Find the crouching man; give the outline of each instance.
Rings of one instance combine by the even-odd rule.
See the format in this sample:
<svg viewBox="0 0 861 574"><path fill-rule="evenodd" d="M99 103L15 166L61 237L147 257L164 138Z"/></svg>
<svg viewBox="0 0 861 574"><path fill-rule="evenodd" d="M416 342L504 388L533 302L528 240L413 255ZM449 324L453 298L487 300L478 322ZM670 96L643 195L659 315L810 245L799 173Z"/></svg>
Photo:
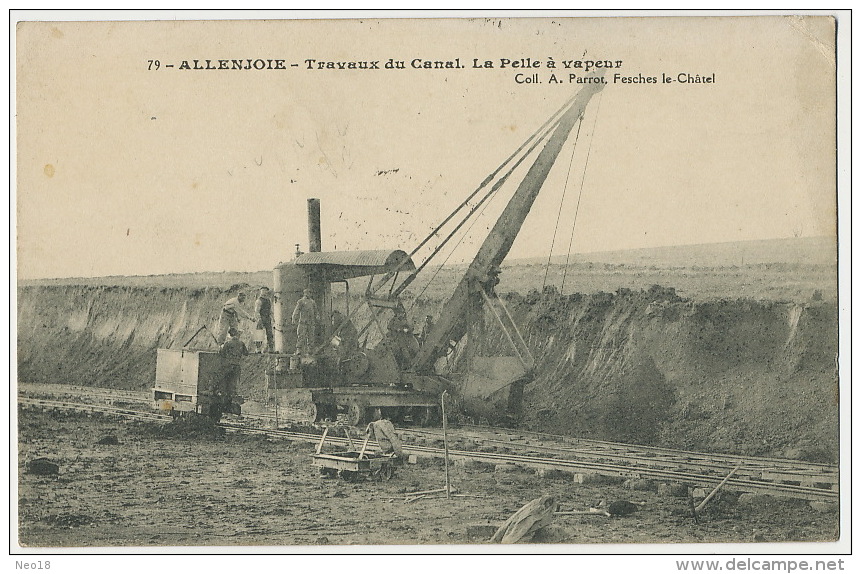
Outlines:
<svg viewBox="0 0 861 574"><path fill-rule="evenodd" d="M393 454L401 460L403 454L402 445L401 441L395 432L395 427L389 420L382 418L381 412L378 407L374 412L374 421L368 424L367 431L369 434L378 444L382 454Z"/></svg>

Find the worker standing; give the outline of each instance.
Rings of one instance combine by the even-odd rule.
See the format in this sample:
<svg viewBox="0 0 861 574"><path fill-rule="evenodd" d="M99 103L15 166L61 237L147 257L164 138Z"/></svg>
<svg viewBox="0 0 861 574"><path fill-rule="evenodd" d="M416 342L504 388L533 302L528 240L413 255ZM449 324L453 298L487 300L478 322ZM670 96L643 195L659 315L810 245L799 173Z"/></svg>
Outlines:
<svg viewBox="0 0 861 574"><path fill-rule="evenodd" d="M223 344L230 328L239 330L239 322L241 317L251 321L255 320L242 306L246 298L245 292L239 292L237 296L229 299L224 303L220 315L216 339L218 344Z"/></svg>
<svg viewBox="0 0 861 574"><path fill-rule="evenodd" d="M389 344L395 360L401 368L406 368L419 350L419 344L416 338L413 334L412 329L408 320L406 310L401 306L394 308L394 315L389 321L387 327L387 336Z"/></svg>
<svg viewBox="0 0 861 574"><path fill-rule="evenodd" d="M272 302L270 298L270 289L264 286L260 288L258 296L255 303L255 312L258 317L256 328L255 339L256 350L259 354L262 350L263 338L265 334L266 348L267 352L273 352L274 348L273 330L272 323Z"/></svg>
<svg viewBox="0 0 861 574"><path fill-rule="evenodd" d="M300 298L295 307L292 316L292 324L297 326L297 354L310 355L316 332L318 319L318 313L316 303L311 297L311 293L310 289L304 289L302 298Z"/></svg>
<svg viewBox="0 0 861 574"><path fill-rule="evenodd" d="M224 410L238 414L233 406L233 400L236 395L240 377L240 369L241 359L249 353L245 344L239 339L240 331L231 327L228 331L228 337L219 350L219 354L224 360L223 374L221 378L221 382L216 392L220 397Z"/></svg>
<svg viewBox="0 0 861 574"><path fill-rule="evenodd" d="M420 344L423 346L434 326L433 319L431 315L426 315L425 319L418 337Z"/></svg>

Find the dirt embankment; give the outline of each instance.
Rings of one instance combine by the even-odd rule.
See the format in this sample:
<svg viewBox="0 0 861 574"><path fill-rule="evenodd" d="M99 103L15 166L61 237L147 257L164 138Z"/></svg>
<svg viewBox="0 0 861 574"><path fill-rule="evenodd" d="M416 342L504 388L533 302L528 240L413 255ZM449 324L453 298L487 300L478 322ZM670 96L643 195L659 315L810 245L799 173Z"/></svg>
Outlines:
<svg viewBox="0 0 861 574"><path fill-rule="evenodd" d="M506 297L539 364L536 381L527 388L525 414L529 425L541 430L604 439L704 450L799 457L824 462L835 462L837 454L837 311L833 304L814 302L807 304L758 302L743 300L698 303L678 298L672 290L655 287L647 291L561 296L551 292ZM505 348L500 339L494 345Z"/></svg>
<svg viewBox="0 0 861 574"><path fill-rule="evenodd" d="M537 360L537 380L526 388L526 425L540 430L598 438L703 450L791 456L833 462L837 452L837 310L833 303L813 302L808 304L731 301L692 302L680 299L672 290L655 288L645 291L559 296L551 291L505 298ZM20 381L76 384L140 390L148 389L155 379L155 349L180 347L201 325L215 326L221 304L233 291L217 289L132 287L34 286L18 289L18 376ZM508 347L502 334L488 330L487 345L498 350ZM243 368L244 380L259 376L263 362L251 360ZM203 344L212 338L204 331L195 342ZM262 392L256 389L240 389L247 397Z"/></svg>
<svg viewBox="0 0 861 574"><path fill-rule="evenodd" d="M155 379L155 351L159 348L180 348L201 326L206 325L215 332L222 303L230 295L220 289L159 288L62 286L58 287L24 287L18 289L18 377L20 381L87 385L136 390L150 389ZM217 349L213 337L205 330L194 341L194 347Z"/></svg>

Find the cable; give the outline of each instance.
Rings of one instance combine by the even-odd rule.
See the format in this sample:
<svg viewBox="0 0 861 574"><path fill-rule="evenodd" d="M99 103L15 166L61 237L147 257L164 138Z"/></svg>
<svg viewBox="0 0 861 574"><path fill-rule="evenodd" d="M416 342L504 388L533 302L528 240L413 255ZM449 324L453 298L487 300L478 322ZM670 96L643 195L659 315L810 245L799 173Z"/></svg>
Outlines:
<svg viewBox="0 0 861 574"><path fill-rule="evenodd" d="M592 131L590 135L589 144L583 170L578 198L572 223L572 228L565 265L563 269L563 276L560 291L560 295L564 294L564 288L570 256L571 248L573 243L574 233L576 225L576 221L582 196L583 187L585 179L586 171L591 150L591 146L594 139L594 135L603 92L601 92L598 99Z"/></svg>
<svg viewBox="0 0 861 574"><path fill-rule="evenodd" d="M551 126L547 128L541 136L537 138L531 146L497 182L493 186L459 223L455 228L434 251L431 255L429 255L421 265L413 271L395 291L395 296L400 295L403 291L418 275L431 260L448 242L468 220L482 204L485 204L479 216L480 218L487 206L486 201L495 194L502 185L507 181L510 176L535 149L552 132L557 128L559 122L554 122ZM477 217L466 231L469 232L477 219ZM464 235L455 247L455 249L459 246L463 239L467 235Z"/></svg>
<svg viewBox="0 0 861 574"><path fill-rule="evenodd" d="M555 240L558 230L559 223L561 216L572 166L580 131L582 126L583 115L581 115L578 120L578 127L574 142L570 161L561 199L558 213L547 261L545 268L544 279L542 285L542 293L546 285L549 269L551 262L553 248L555 245Z"/></svg>
<svg viewBox="0 0 861 574"><path fill-rule="evenodd" d="M473 213L504 184L510 176L520 165L535 149L541 142L548 138L551 133L555 130L559 122L557 121L547 128L544 132L503 176L493 187L449 235L444 242L448 242ZM488 207L491 202L487 202L455 245L444 261L440 265L414 301L410 309L415 305L415 301L424 294L435 278L447 262L463 241L469 234L472 228ZM423 268L430 260L442 247L441 244L434 253L426 259L420 267L419 270ZM404 285L398 288L398 293L402 292ZM407 279L414 279L417 274L417 272Z"/></svg>
<svg viewBox="0 0 861 574"><path fill-rule="evenodd" d="M557 124L562 113L574 102L576 94L567 101L536 130L501 164L488 176L482 181L480 185L423 240L412 250L408 257L401 262L395 271L386 274L371 290L374 294L383 285L388 281L392 274L401 270L408 260L412 258L427 242L463 208L487 185L493 180L500 171L526 147L529 143L552 123Z"/></svg>

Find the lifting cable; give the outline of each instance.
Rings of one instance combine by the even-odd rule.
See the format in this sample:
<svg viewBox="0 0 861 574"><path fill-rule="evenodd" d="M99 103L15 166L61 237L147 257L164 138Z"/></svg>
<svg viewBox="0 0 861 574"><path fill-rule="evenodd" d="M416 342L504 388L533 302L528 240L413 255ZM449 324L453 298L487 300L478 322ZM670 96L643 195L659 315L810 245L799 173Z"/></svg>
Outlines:
<svg viewBox="0 0 861 574"><path fill-rule="evenodd" d="M558 122L555 122L545 130L517 160L508 170L472 208L426 259L398 287L394 292L395 296L400 295L427 265L445 246L451 239L474 214L483 205L479 218L487 207L486 201L495 194L511 175L532 153L538 145L544 141L557 128ZM454 252L469 232L478 219L476 216L467 230L452 250Z"/></svg>
<svg viewBox="0 0 861 574"><path fill-rule="evenodd" d="M436 277L446 264L471 230L475 222L478 218L477 217L467 229L452 249L441 263L437 267L433 274L419 293L414 299L409 308L411 310L434 281ZM478 216L480 217L483 214L484 210Z"/></svg>
<svg viewBox="0 0 861 574"><path fill-rule="evenodd" d="M410 307L411 310L417 301L426 291L434 281L436 277L448 262L453 255L464 240L470 233L475 224L485 211L490 202L488 202L477 216L471 223L458 240L454 246L442 262L437 267L433 274L417 296ZM446 243L466 221L466 217L457 228L445 239ZM430 260L431 256L422 265L423 268ZM510 172L504 176L507 178ZM484 199L491 196L487 195ZM480 205L478 203L476 210ZM500 183L504 183L503 179Z"/></svg>
<svg viewBox="0 0 861 574"><path fill-rule="evenodd" d="M489 206L489 202L472 222L443 261L437 268L433 275L413 302L410 309L415 305L416 301L420 298L433 282L436 277L454 253L471 231L475 224L480 218ZM530 149L520 161L521 162L533 151L540 141L539 139ZM507 178L510 174L517 166L516 165L503 177ZM550 128L541 137L542 141L550 132Z"/></svg>
<svg viewBox="0 0 861 574"><path fill-rule="evenodd" d="M594 138L595 128L597 123L598 113L600 111L601 97L604 92L600 92L598 98L598 102L596 108L595 117L593 123L593 127L590 136L581 181L574 217L572 223L572 229L565 264L563 268L563 276L560 291L560 295L564 294L564 286L570 257L571 249L573 242L577 216L579 212L580 201L582 196L583 187L591 149L592 142Z"/></svg>
<svg viewBox="0 0 861 574"><path fill-rule="evenodd" d="M413 281L428 264L444 247L482 205L484 206L478 216L472 222L443 261L436 270L422 290L413 301L408 310L412 309L417 301L425 292L468 234L478 219L484 212L489 204L488 199L492 198L501 186L505 183L512 173L555 128L558 123L557 121L545 131L517 161L470 210L457 225L434 250L397 288L390 292L390 296L398 297ZM359 337L367 330L371 323L369 321L360 332ZM372 294L386 283L380 282L373 289ZM397 271L388 273L385 277L397 276ZM536 134L532 135L527 142L532 140ZM451 219L451 215L447 220Z"/></svg>
<svg viewBox="0 0 861 574"><path fill-rule="evenodd" d="M546 134L549 126L558 124L564 111L571 106L576 98L576 93L556 111L505 160L491 174L487 176L475 190L453 211L422 240L398 266L394 271L386 274L370 291L374 293L391 278L394 273L401 270L406 263L425 245L462 209L467 206L472 199L498 175L500 171L518 155L534 139L542 133Z"/></svg>
<svg viewBox="0 0 861 574"><path fill-rule="evenodd" d="M399 263L395 270L387 273L373 286L369 285L368 292L373 295L399 272L414 255L425 245L462 209L503 170L503 168L522 152L526 146L533 142L529 148L516 162L470 210L463 219L422 264L408 276L394 292L394 296L399 296L429 262L440 251L482 204L496 192L511 174L558 125L564 112L572 105L576 97L576 93L558 109L501 164L489 175L481 183L466 199L439 224ZM469 232L477 219L477 217L464 234L421 292L419 297L425 292L445 264ZM346 319L351 320L364 305L358 305ZM371 321L359 333L360 338L370 325ZM478 217L483 214L487 206L485 205ZM368 303L367 298L364 303Z"/></svg>
<svg viewBox="0 0 861 574"><path fill-rule="evenodd" d="M467 215L424 262L404 282L395 292L399 295L417 275L445 245L460 229L482 204L485 204L480 213L472 221L470 225L460 238L417 297L421 297L450 258L470 232L472 228L490 204L485 202L494 195L510 176L535 149L544 140L554 131L558 124L557 122L545 130L544 132L501 178L497 181L491 189L470 211Z"/></svg>
<svg viewBox="0 0 861 574"><path fill-rule="evenodd" d="M544 279L542 285L542 294L546 285L549 270L551 262L552 253L558 229L568 185L572 166L580 131L583 123L583 115L581 114L578 120L578 126L570 159L562 196L560 201L558 213L547 261L545 268Z"/></svg>

